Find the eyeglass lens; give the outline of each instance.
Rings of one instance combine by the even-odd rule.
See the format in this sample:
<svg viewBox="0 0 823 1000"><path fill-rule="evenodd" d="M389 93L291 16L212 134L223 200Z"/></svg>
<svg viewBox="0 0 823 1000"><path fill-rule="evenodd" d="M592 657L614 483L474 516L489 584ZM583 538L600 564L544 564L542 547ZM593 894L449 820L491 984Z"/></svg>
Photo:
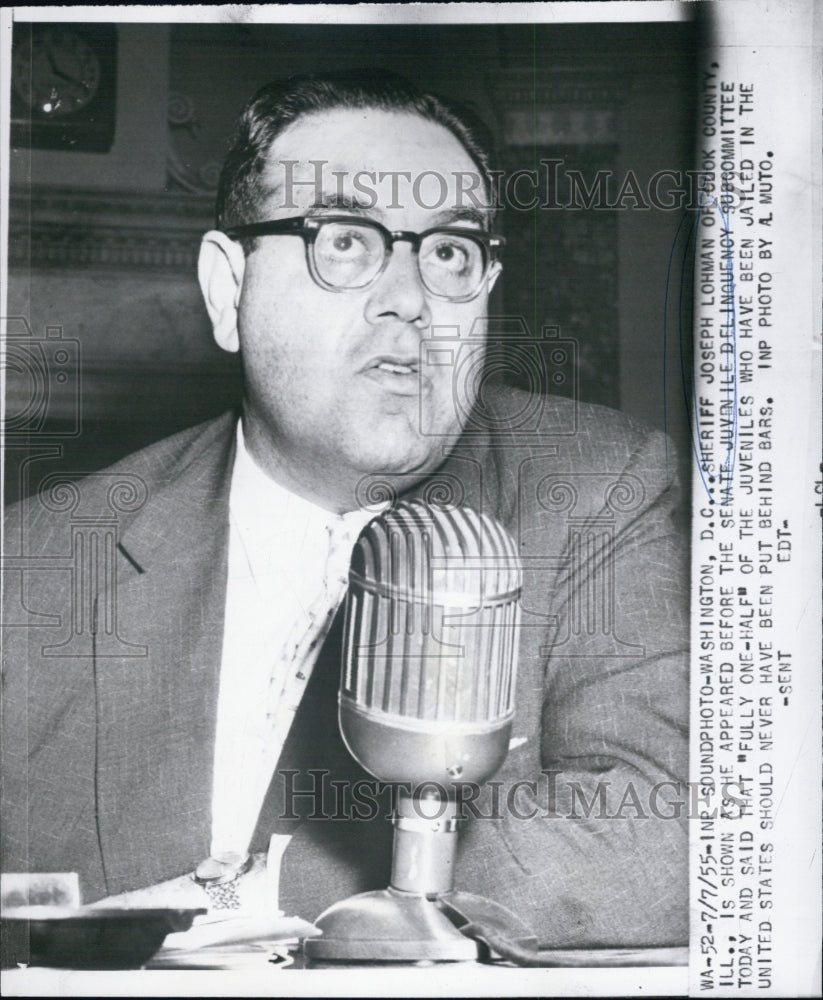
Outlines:
<svg viewBox="0 0 823 1000"><path fill-rule="evenodd" d="M374 228L354 221L350 223L329 222L321 226L316 236L313 247L314 263L318 276L329 285L338 288L357 288L365 286L379 274L384 265L387 249L382 232ZM474 292L482 280L485 269L485 256L482 244L469 236L434 232L427 235L421 243L418 255L418 267L423 284L434 294L457 299Z"/></svg>

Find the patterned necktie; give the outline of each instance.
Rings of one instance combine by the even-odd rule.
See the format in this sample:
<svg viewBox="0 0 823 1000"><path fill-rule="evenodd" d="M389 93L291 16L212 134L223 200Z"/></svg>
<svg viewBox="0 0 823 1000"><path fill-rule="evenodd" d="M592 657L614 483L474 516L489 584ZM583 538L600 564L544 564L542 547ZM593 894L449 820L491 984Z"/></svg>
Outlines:
<svg viewBox="0 0 823 1000"><path fill-rule="evenodd" d="M274 653L265 700L265 716L251 714L247 736L247 747L233 779L235 798L243 818L235 816L227 828L223 823L217 829L226 832L213 834L212 852L245 852L248 842L238 843L236 839L251 836L260 809L316 661L347 588L349 563L355 538L367 515L340 516L326 526L326 550L324 570L315 597L297 615L283 643Z"/></svg>
<svg viewBox="0 0 823 1000"><path fill-rule="evenodd" d="M272 673L267 710L267 717L272 730L267 756L271 764L265 771L270 776L281 750L315 663L318 651L328 633L337 610L345 594L348 582L348 572L353 542L351 520L340 517L332 524L326 526L328 545L326 565L321 588L303 616L296 620L284 644Z"/></svg>

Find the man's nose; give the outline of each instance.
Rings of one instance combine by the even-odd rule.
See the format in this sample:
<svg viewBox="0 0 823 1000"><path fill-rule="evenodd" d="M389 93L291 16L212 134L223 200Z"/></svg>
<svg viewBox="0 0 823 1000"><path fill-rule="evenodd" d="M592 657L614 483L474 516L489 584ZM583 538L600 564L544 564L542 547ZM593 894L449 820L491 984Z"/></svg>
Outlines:
<svg viewBox="0 0 823 1000"><path fill-rule="evenodd" d="M427 296L419 274L417 255L407 243L396 243L387 267L370 291L365 312L366 320L375 325L387 319L397 318L407 323L412 323L424 328L431 324L431 313Z"/></svg>

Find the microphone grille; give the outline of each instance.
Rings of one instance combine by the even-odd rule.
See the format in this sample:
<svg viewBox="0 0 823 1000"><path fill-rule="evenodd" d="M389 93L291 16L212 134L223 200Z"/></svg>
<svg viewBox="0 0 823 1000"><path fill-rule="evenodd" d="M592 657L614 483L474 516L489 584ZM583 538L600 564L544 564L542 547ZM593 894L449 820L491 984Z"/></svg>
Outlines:
<svg viewBox="0 0 823 1000"><path fill-rule="evenodd" d="M508 532L495 519L466 507L432 508L420 501L403 501L371 521L361 532L353 552L349 579L342 695L367 711L420 720L451 722L489 722L509 717L513 713L514 679L522 570L515 543Z"/></svg>

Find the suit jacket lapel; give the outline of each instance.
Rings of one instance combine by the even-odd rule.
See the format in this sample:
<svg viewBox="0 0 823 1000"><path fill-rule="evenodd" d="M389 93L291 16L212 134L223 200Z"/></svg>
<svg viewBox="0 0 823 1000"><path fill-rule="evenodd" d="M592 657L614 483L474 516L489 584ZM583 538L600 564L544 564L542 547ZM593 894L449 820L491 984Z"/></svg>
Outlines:
<svg viewBox="0 0 823 1000"><path fill-rule="evenodd" d="M224 618L228 539L228 502L234 443L234 420L222 418L205 436L183 470L156 487L120 540L116 625L121 639L145 646L141 655L95 657L98 725L96 786L98 825L108 893L154 883L189 870L208 853L215 721Z"/></svg>

